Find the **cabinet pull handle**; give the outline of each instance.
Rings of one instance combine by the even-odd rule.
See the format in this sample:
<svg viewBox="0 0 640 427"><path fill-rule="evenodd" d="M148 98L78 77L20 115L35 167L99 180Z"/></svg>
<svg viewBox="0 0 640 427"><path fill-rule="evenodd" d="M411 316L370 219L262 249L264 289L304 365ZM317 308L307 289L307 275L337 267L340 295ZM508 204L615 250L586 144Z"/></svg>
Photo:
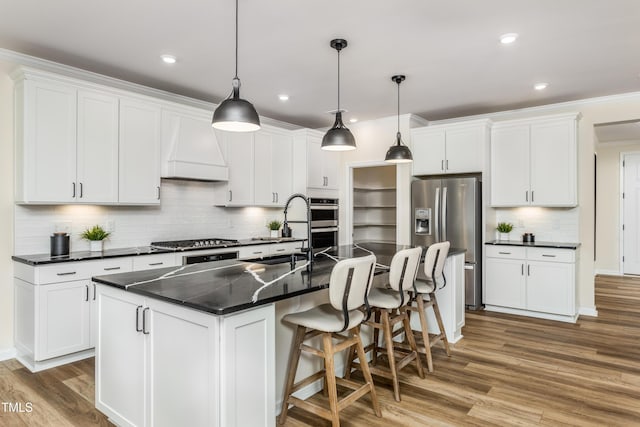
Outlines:
<svg viewBox="0 0 640 427"><path fill-rule="evenodd" d="M157 186L157 199L160 200L161 194L161 187L159 186Z"/></svg>
<svg viewBox="0 0 640 427"><path fill-rule="evenodd" d="M151 332L147 330L146 314L149 309L149 307L145 307L142 312L142 330L143 334L148 334Z"/></svg>
<svg viewBox="0 0 640 427"><path fill-rule="evenodd" d="M258 252L253 252L253 254L261 254L264 252L260 251L256 251Z"/></svg>
<svg viewBox="0 0 640 427"><path fill-rule="evenodd" d="M281 249L276 249L276 252L283 252L286 250L283 248Z"/></svg>
<svg viewBox="0 0 640 427"><path fill-rule="evenodd" d="M96 285L97 284L93 283L93 299L95 302L96 298Z"/></svg>
<svg viewBox="0 0 640 427"><path fill-rule="evenodd" d="M449 169L448 164L448 158L445 162L446 166L446 170L448 170Z"/></svg>
<svg viewBox="0 0 640 427"><path fill-rule="evenodd" d="M499 252L499 254L509 255L512 253L510 252Z"/></svg>
<svg viewBox="0 0 640 427"><path fill-rule="evenodd" d="M556 257L556 255L546 254L542 254L543 257Z"/></svg>
<svg viewBox="0 0 640 427"><path fill-rule="evenodd" d="M524 264L521 264L521 275L524 275Z"/></svg>
<svg viewBox="0 0 640 427"><path fill-rule="evenodd" d="M106 267L102 270L106 271L110 271L122 269L120 268L122 267L118 266L116 267Z"/></svg>
<svg viewBox="0 0 640 427"><path fill-rule="evenodd" d="M441 160L441 170L444 170L444 160Z"/></svg>
<svg viewBox="0 0 640 427"><path fill-rule="evenodd" d="M525 191L525 197L527 203L528 201L528 191L529 190Z"/></svg>
<svg viewBox="0 0 640 427"><path fill-rule="evenodd" d="M144 306L140 305L136 307L136 330L137 332L141 332L144 330L139 327L139 325L140 309Z"/></svg>
<svg viewBox="0 0 640 427"><path fill-rule="evenodd" d="M229 190L229 200L227 201L231 202L232 200L232 190Z"/></svg>
<svg viewBox="0 0 640 427"><path fill-rule="evenodd" d="M76 183L74 182L72 183L73 191L72 198L75 198L76 196Z"/></svg>
<svg viewBox="0 0 640 427"><path fill-rule="evenodd" d="M527 265L527 276L530 276L530 265Z"/></svg>
<svg viewBox="0 0 640 427"><path fill-rule="evenodd" d="M277 204L279 200L279 196L277 192L275 194L276 198L276 202Z"/></svg>
<svg viewBox="0 0 640 427"><path fill-rule="evenodd" d="M57 273L57 276L65 276L70 275L74 275L77 273L74 271L72 272L67 272L61 273Z"/></svg>
<svg viewBox="0 0 640 427"><path fill-rule="evenodd" d="M83 183L81 182L80 181L79 186L80 190L79 197L82 198L83 198Z"/></svg>
<svg viewBox="0 0 640 427"><path fill-rule="evenodd" d="M163 262L157 262L153 263L150 263L147 265L152 266L163 265Z"/></svg>
<svg viewBox="0 0 640 427"><path fill-rule="evenodd" d="M532 189L531 194L532 192L532 199L531 197L532 201L531 199L532 204L534 201L534 192Z"/></svg>
<svg viewBox="0 0 640 427"><path fill-rule="evenodd" d="M89 301L89 286L87 285L85 285L85 290L86 292L85 297L85 301Z"/></svg>

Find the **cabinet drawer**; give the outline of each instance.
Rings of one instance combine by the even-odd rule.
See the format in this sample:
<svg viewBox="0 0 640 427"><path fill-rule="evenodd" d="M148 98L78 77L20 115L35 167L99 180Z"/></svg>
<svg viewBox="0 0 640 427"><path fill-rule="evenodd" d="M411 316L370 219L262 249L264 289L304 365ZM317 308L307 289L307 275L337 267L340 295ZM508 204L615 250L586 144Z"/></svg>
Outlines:
<svg viewBox="0 0 640 427"><path fill-rule="evenodd" d="M164 254L142 255L133 258L133 271L147 270L160 268L176 266L176 257L175 253L166 253Z"/></svg>
<svg viewBox="0 0 640 427"><path fill-rule="evenodd" d="M539 248L527 248L527 259L530 260L540 261L557 262L562 262L571 263L575 262L575 250L567 249Z"/></svg>
<svg viewBox="0 0 640 427"><path fill-rule="evenodd" d="M499 258L512 259L524 259L526 255L526 248L522 247L511 246L503 245L498 245L494 246L486 246L485 252L487 257Z"/></svg>
<svg viewBox="0 0 640 427"><path fill-rule="evenodd" d="M238 248L239 255L239 259L245 259L258 258L263 257L270 256L270 245L252 245Z"/></svg>
<svg viewBox="0 0 640 427"><path fill-rule="evenodd" d="M270 250L271 255L277 255L288 254L296 252L299 252L303 242L292 242L273 244L271 245Z"/></svg>
<svg viewBox="0 0 640 427"><path fill-rule="evenodd" d="M89 279L93 276L132 271L131 259L126 257L96 261L92 261L71 263L63 263L39 267L35 267L34 284L46 284Z"/></svg>

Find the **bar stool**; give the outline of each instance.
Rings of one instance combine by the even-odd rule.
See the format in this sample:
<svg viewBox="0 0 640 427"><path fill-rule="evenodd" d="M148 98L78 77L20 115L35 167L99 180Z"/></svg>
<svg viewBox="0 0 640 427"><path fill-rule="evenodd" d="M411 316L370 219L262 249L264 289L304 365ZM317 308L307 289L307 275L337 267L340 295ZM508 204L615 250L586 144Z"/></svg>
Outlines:
<svg viewBox="0 0 640 427"><path fill-rule="evenodd" d="M371 285L376 259L375 254L364 257L354 258L339 261L334 267L331 273L329 287L329 295L330 303L318 306L303 312L289 314L283 317L284 321L297 325L289 360L289 368L286 380L282 411L278 422L283 425L286 419L289 405L296 406L331 421L333 427L340 426L339 412L367 393L371 393L372 406L376 415L382 417L371 374L365 362L362 367L365 383L361 384L348 379L335 378L334 354L346 349L355 347L361 360L365 360L363 345L360 336L360 325L366 316L360 309L364 304ZM325 377L324 389L329 401L329 410L324 407L295 397L291 394L321 378ZM294 384L301 350L324 359L324 369ZM322 334L323 348L317 349L304 344L304 340ZM338 401L336 383L355 391ZM348 331L348 338L337 333ZM339 340L337 344L333 344L333 339Z"/></svg>
<svg viewBox="0 0 640 427"><path fill-rule="evenodd" d="M431 348L440 341L442 340L447 356L450 356L450 351L449 344L437 302L435 291L439 282L446 286L446 279L444 275L444 264L447 257L450 246L450 242L446 241L444 242L436 243L429 246L426 252L424 263L424 273L426 277L426 281L419 279L415 281L413 294L411 302L405 308L410 318L410 312L417 312L420 320L421 331L413 331L422 341L419 350L425 354L427 361L428 372L433 372L433 364ZM438 335L429 335L426 315L425 310L430 307L433 307L435 317L438 325L439 331ZM425 302L423 296L428 295L429 299Z"/></svg>
<svg viewBox="0 0 640 427"><path fill-rule="evenodd" d="M419 265L422 252L422 247L398 251L392 259L389 272L389 281L388 288L373 287L368 297L368 302L375 315L375 320L364 321L365 324L374 328L374 335L373 342L365 347L365 354L373 350L370 370L372 373L392 380L395 400L400 401L400 396L398 372L404 367L414 360L420 377L424 378L423 369L409 321L409 317L403 306L411 300L408 291L412 289ZM400 353L401 358L396 360L396 347L393 338L393 329L396 324L402 322L404 331L409 342L410 348L408 354L404 352ZM367 366L366 360L358 354L358 363L354 362L355 352L350 349L345 377L349 379L352 368L364 370ZM389 367L377 366L379 352L387 353ZM378 344L378 331L382 331L387 346L381 348Z"/></svg>

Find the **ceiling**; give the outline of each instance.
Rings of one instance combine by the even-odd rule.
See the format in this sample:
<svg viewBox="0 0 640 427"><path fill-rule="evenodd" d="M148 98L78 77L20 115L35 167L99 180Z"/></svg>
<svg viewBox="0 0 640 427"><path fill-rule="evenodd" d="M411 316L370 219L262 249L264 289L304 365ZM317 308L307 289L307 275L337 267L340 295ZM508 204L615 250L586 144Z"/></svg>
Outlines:
<svg viewBox="0 0 640 427"><path fill-rule="evenodd" d="M308 127L326 127L333 123L328 111L337 109L337 56L328 41L341 36L350 44L341 54L341 107L349 111L344 118L372 119L396 114L396 86L389 77L400 72L408 77L401 87L401 113L413 113L434 120L640 90L640 0L546 0L526 1L500 0L348 0L240 0L239 75L243 84L241 95L253 103L261 115ZM109 0L0 0L0 47L215 103L229 95L234 69L234 0ZM511 32L519 33L518 41L510 45L501 45L499 35ZM161 53L177 56L177 63L169 67L160 61ZM541 92L533 89L534 82L549 82L549 87ZM291 96L286 103L277 98L282 92Z"/></svg>

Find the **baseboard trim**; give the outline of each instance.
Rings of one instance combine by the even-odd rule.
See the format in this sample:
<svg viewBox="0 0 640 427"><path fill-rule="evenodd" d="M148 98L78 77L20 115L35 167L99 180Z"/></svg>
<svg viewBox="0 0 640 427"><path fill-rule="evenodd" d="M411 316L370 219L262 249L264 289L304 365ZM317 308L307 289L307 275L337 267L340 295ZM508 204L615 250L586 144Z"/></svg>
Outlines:
<svg viewBox="0 0 640 427"><path fill-rule="evenodd" d="M8 348L10 349L6 349L0 350L0 362L12 359L16 357L16 349L14 348Z"/></svg>
<svg viewBox="0 0 640 427"><path fill-rule="evenodd" d="M577 317L578 319L578 314L574 315L563 315L531 311L527 310L504 307L499 306L485 305L485 310L490 311L532 317L565 322L572 323L576 323Z"/></svg>
<svg viewBox="0 0 640 427"><path fill-rule="evenodd" d="M598 313L596 307L594 306L592 307L580 307L579 310L579 315L582 316L598 317Z"/></svg>
<svg viewBox="0 0 640 427"><path fill-rule="evenodd" d="M600 269L596 269L594 272L594 276L599 274L602 275L620 276L624 276L623 275L619 270L610 270Z"/></svg>

